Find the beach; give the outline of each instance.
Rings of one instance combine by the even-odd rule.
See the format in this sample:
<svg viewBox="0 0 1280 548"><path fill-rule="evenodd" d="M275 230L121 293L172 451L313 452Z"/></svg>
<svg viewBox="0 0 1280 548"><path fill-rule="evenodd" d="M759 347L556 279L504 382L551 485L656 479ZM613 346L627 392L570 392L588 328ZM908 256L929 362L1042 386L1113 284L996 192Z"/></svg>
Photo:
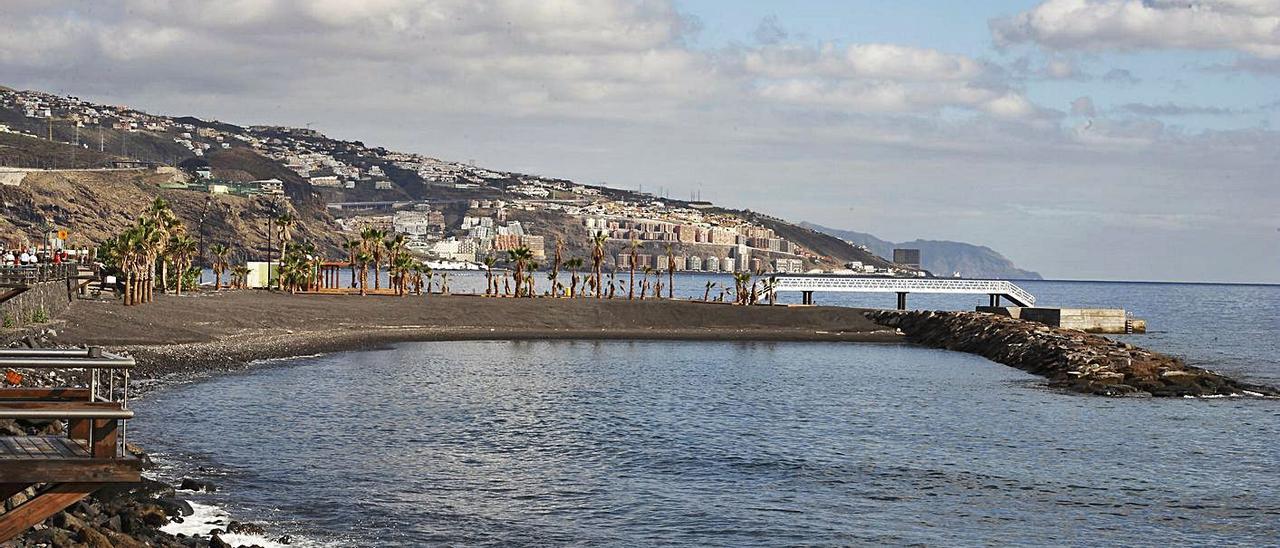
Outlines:
<svg viewBox="0 0 1280 548"><path fill-rule="evenodd" d="M138 360L137 376L152 377L234 366L257 360L382 347L391 343L412 341L581 339L734 341L816 341L886 343L904 342L902 336L865 318L864 309L841 307L762 306L748 307L680 300L490 298L471 295L351 296L296 295L264 291L223 291L180 296L162 295L146 306L123 307L113 302L77 301L50 326L56 333L51 340L60 345L98 345L129 353Z"/></svg>

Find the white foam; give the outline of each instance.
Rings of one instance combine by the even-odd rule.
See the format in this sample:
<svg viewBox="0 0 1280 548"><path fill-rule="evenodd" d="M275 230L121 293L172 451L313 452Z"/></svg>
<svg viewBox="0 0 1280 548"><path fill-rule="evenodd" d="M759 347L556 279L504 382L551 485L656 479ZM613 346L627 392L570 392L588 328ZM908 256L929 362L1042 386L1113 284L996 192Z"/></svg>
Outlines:
<svg viewBox="0 0 1280 548"><path fill-rule="evenodd" d="M194 512L191 516L185 516L182 523L172 522L162 527L162 531L175 536L181 534L189 537L210 538L209 532L214 529L224 529L234 519L223 509L214 505L188 501ZM314 546L319 545L306 539L293 539L292 543L287 545L278 542L265 536L257 535L223 533L218 536L232 546L257 545L267 548L290 548Z"/></svg>

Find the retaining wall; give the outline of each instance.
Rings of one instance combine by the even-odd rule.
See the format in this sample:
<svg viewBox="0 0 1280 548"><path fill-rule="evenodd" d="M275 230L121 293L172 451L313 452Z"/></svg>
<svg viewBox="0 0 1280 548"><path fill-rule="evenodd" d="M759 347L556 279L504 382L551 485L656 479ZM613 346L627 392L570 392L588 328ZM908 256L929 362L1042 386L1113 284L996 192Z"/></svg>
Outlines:
<svg viewBox="0 0 1280 548"><path fill-rule="evenodd" d="M7 327L21 327L34 323L42 309L46 320L59 316L70 304L74 295L70 289L68 280L52 281L35 283L28 290L17 296L0 303L0 326Z"/></svg>

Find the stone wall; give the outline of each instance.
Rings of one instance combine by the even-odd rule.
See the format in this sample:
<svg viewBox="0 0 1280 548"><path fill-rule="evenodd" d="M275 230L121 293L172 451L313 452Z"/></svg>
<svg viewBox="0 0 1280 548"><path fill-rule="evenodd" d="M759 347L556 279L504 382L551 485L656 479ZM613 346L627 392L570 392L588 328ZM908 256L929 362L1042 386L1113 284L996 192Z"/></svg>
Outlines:
<svg viewBox="0 0 1280 548"><path fill-rule="evenodd" d="M60 315L70 304L74 295L69 288L67 279L33 284L31 288L17 296L0 303L0 327L15 328L37 323L43 310L43 320L47 321Z"/></svg>

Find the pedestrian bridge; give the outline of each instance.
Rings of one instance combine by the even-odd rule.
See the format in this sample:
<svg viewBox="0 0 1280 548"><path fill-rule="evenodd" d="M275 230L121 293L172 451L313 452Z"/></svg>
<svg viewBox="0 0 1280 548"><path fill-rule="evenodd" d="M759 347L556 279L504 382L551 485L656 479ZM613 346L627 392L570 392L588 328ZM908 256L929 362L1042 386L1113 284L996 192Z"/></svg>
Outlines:
<svg viewBox="0 0 1280 548"><path fill-rule="evenodd" d="M954 294L988 294L991 306L999 306L1001 297L1017 306L1028 307L1035 305L1035 297L1008 280L974 280L968 279L883 277L828 274L812 274L807 275L776 275L771 277L773 292L792 291L801 291L803 304L813 304L813 292L865 292L898 293L898 309L906 309L906 296L911 293Z"/></svg>

